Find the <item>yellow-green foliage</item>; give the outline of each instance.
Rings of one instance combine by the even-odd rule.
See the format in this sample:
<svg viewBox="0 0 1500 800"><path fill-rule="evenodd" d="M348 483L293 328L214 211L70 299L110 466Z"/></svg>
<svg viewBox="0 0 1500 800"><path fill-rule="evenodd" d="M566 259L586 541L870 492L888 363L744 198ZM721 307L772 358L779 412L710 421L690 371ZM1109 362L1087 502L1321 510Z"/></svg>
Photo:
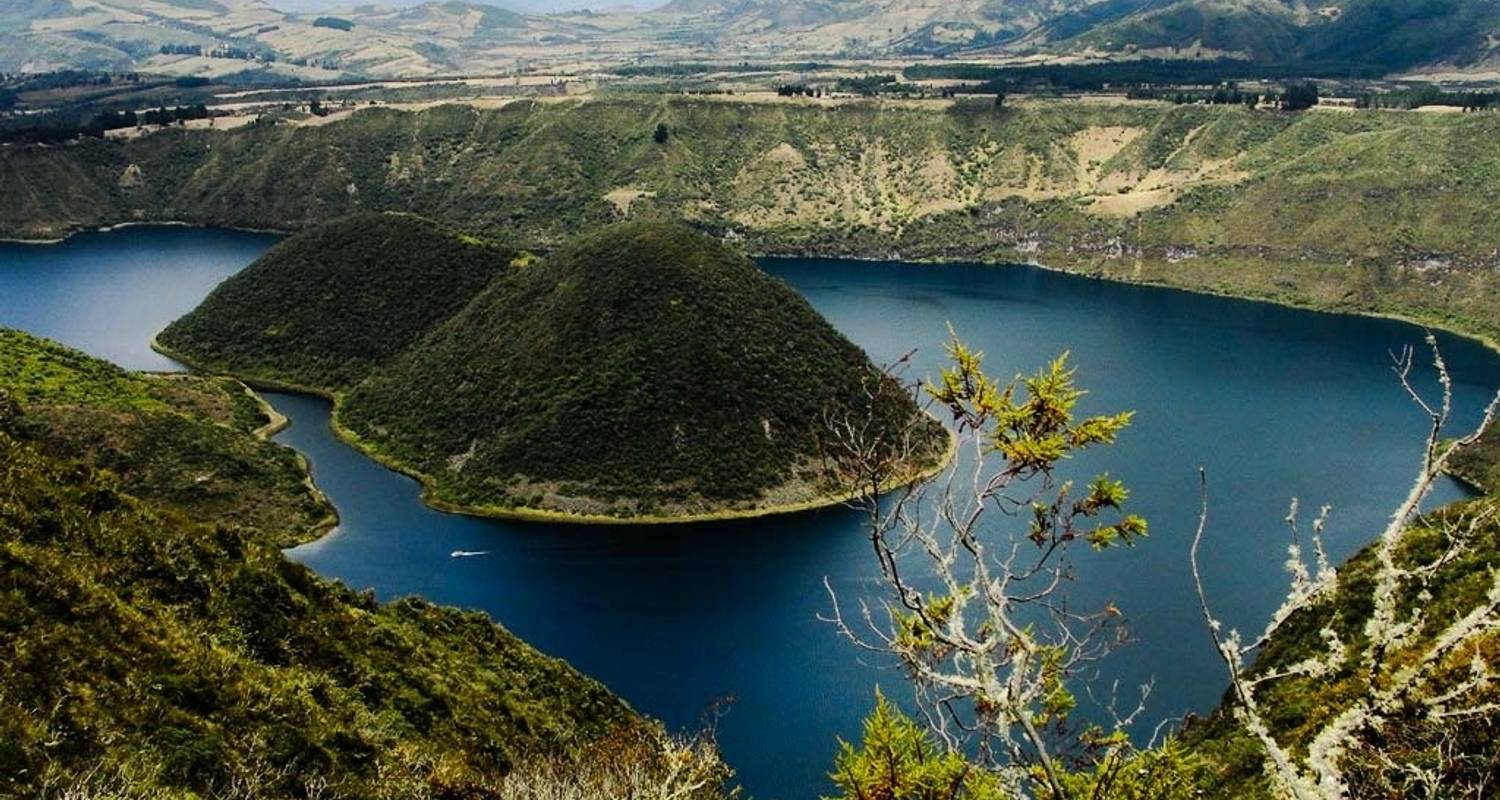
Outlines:
<svg viewBox="0 0 1500 800"><path fill-rule="evenodd" d="M44 455L14 436L26 423L10 402L0 404L0 698L0 797L116 796L121 797L479 797L518 762L564 754L618 731L643 724L619 700L560 662L545 657L479 615L406 600L388 606L316 578L245 529L198 523L130 497L116 478Z"/></svg>
<svg viewBox="0 0 1500 800"><path fill-rule="evenodd" d="M1074 408L1085 392L1076 385L1074 370L1067 367L1067 355L1057 358L1036 374L1002 385L982 372L983 355L953 337L946 348L953 366L942 368L938 382L928 384L926 392L939 404L948 408L960 424L983 434L986 448L1002 457L1017 479L1025 480L1037 475L1049 475L1058 463L1087 448L1113 443L1119 433L1132 422L1132 411L1075 420ZM1071 482L1061 485L1055 504L1034 504L1030 538L1039 545L1057 533L1058 516L1067 507L1074 518L1092 519L1104 512L1119 510L1130 495L1122 483L1102 474L1094 479L1083 496L1073 501ZM1147 534L1147 522L1133 513L1112 524L1100 524L1079 534L1096 549L1105 549L1115 544L1129 545Z"/></svg>
<svg viewBox="0 0 1500 800"><path fill-rule="evenodd" d="M877 691L875 708L864 721L862 739L857 746L841 741L831 776L838 790L837 800L1019 800L1028 796L1016 782L1025 778L1026 770L1006 776L942 745L923 727ZM1133 751L1122 742L1100 743L1100 749L1079 759L1079 768L1061 774L1061 783L1069 797L1096 800L1193 800L1215 796L1213 778L1206 761L1187 750L1175 739L1149 750ZM1096 754L1100 758L1091 766L1081 766Z"/></svg>
<svg viewBox="0 0 1500 800"><path fill-rule="evenodd" d="M995 773L974 767L961 755L941 746L924 728L904 714L877 690L875 710L865 719L862 740L858 746L841 741L834 769L830 775L838 789L840 800L1002 800L1010 796Z"/></svg>
<svg viewBox="0 0 1500 800"><path fill-rule="evenodd" d="M289 449L260 439L255 433L270 423L260 403L234 380L184 376L156 376L133 373L58 344L16 331L0 329L0 393L6 394L26 412L18 432L49 454L111 471L131 494L172 506L199 521L250 527L287 546L304 540L332 519L333 510L310 485L301 460Z"/></svg>
<svg viewBox="0 0 1500 800"><path fill-rule="evenodd" d="M1124 746L1106 752L1093 766L1083 766L1063 776L1061 782L1070 797L1094 800L1198 800L1209 797L1235 797L1218 791L1208 762L1174 739L1169 740L1151 749L1137 751Z"/></svg>
<svg viewBox="0 0 1500 800"><path fill-rule="evenodd" d="M117 409L162 410L168 406L153 394L150 380L109 363L56 343L10 329L0 328L0 386L18 403L59 406L80 405Z"/></svg>

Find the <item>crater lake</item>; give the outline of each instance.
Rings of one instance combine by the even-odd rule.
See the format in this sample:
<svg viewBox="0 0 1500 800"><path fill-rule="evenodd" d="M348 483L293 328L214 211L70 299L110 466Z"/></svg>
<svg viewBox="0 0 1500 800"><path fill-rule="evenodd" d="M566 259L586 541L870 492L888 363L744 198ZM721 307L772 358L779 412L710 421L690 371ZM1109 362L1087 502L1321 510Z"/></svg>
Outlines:
<svg viewBox="0 0 1500 800"><path fill-rule="evenodd" d="M1080 555L1070 602L1081 609L1115 604L1128 618L1133 641L1098 664L1092 685L1100 700L1115 684L1131 706L1141 685L1154 683L1138 733L1147 736L1159 721L1212 710L1227 683L1198 613L1186 559L1198 512L1198 468L1209 471L1212 511L1203 575L1226 623L1257 633L1284 594L1287 535L1282 519L1295 496L1307 510L1330 504L1329 554L1341 561L1375 536L1416 473L1426 424L1390 370L1390 352L1422 344L1422 329L1398 321L1307 312L1265 304L1087 279L1022 266L930 265L803 259L764 259L760 264L805 295L832 323L882 363L916 348L911 377L936 374L948 326L987 355L986 368L1000 377L1029 372L1067 351L1085 389L1084 413L1136 410L1135 420L1116 446L1092 452L1069 467L1079 477L1106 470L1132 489L1131 509L1149 519L1152 535L1136 548ZM838 738L854 739L879 684L898 696L903 677L861 653L818 617L831 609L824 578L843 599L878 598L877 569L857 513L841 509L744 522L644 528L526 524L446 515L422 506L416 482L386 470L335 439L328 428L329 404L317 398L270 392L269 400L294 423L277 438L308 456L316 481L338 508L342 523L331 534L288 553L321 574L387 599L407 595L483 611L528 641L602 681L640 710L682 730L699 726L718 700L733 699L717 723L721 744L745 787L758 798L807 798L825 792ZM0 324L44 335L133 369L178 368L148 348L152 335L277 241L270 235L181 228L134 227L44 246L0 243ZM1500 377L1500 357L1473 340L1438 334L1455 383L1458 425L1473 426ZM1463 489L1447 481L1432 502L1462 498ZM1083 713L1101 713L1085 696Z"/></svg>

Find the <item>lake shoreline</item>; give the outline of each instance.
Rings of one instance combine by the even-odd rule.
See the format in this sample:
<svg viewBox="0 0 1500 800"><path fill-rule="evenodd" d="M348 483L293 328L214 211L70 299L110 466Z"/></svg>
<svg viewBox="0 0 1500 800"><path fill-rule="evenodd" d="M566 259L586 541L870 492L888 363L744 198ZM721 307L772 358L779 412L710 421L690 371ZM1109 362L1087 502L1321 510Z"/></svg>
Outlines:
<svg viewBox="0 0 1500 800"><path fill-rule="evenodd" d="M1036 261L1010 262L963 258L941 258L870 256L855 254L832 255L791 251L750 253L751 259L820 259L836 261L879 263L897 263L922 266L964 266L984 269L1028 267L1059 274L1120 285L1149 287L1193 294L1249 301L1319 313L1394 320L1423 328L1442 331L1478 342L1490 350L1500 354L1500 338L1463 324L1430 320L1402 312L1332 308L1314 303L1272 298L1199 286L1190 286L1163 281L1103 275L1061 265ZM39 246L62 244L81 235L92 233L105 233L136 227L174 227L287 236L294 234L296 229L262 228L215 223L203 223L178 220L137 220L98 226L77 226L54 238L0 238L0 244Z"/></svg>
<svg viewBox="0 0 1500 800"><path fill-rule="evenodd" d="M996 262L966 259L903 258L787 253L753 254L753 259L790 260L815 260L912 265L919 267L967 267L978 269L1034 268L1045 272L1116 285L1144 287L1193 295L1224 298L1328 315L1393 320L1421 328L1441 331L1476 342L1500 355L1500 339L1456 324L1433 322L1403 313L1331 308L1310 303L1282 300L1203 287L1192 287L1155 280L1133 279L1097 274L1041 262Z"/></svg>
<svg viewBox="0 0 1500 800"><path fill-rule="evenodd" d="M1306 317L1288 303L1211 300L1207 291L1121 288L1127 281L1074 283L1067 269L976 270L932 264L768 263L764 267L802 292L880 360L920 341L918 375L931 373L941 361L940 326L948 319L990 352L999 375L1024 371L1076 343L1077 360L1098 382L1097 411L1135 408L1144 412L1119 447L1077 467L1080 475L1104 470L1126 479L1163 544L1090 561L1079 602L1117 602L1132 614L1132 633L1148 646L1122 649L1105 669L1127 686L1155 677L1166 691L1151 700L1153 717L1216 708L1222 688L1218 664L1181 645L1179 568L1174 547L1179 514L1192 500L1186 466L1209 458L1220 479L1244 487L1217 503L1215 524L1230 533L1265 529L1264 498L1311 496L1340 508L1331 542L1337 560L1385 522L1375 511L1410 485L1388 486L1365 473L1406 474L1415 441L1405 436L1411 410L1391 385L1385 350L1422 338L1422 331L1393 322L1346 322L1376 315L1334 311ZM776 794L776 787L822 785L827 740L852 735L880 675L834 647L814 616L825 607L824 579L851 597L868 593L868 533L863 515L843 509L712 527L553 526L451 515L419 499L423 490L336 434L328 393L280 383L262 396L294 422L276 441L299 450L343 513L336 529L287 554L321 576L376 591L381 601L408 596L482 611L545 650L578 665L671 726L693 724L696 700L734 691L740 699L725 745L759 793ZM84 238L79 260L119 246L148 272L67 270L74 291L106 294L101 304L84 306L53 290L54 264L72 259L75 247L59 248L62 258L14 251L18 262L32 262L59 315L77 316L76 346L87 348L99 315L118 311L105 288L162 274L158 283L176 285L172 264L201 262L217 237L234 245L241 237L167 231ZM1224 535L1216 544L1213 569L1228 569L1222 597L1236 608L1256 607L1281 581L1279 548L1253 536ZM1492 349L1439 334L1468 400L1500 375ZM146 342L191 303L179 292L129 334L128 363L175 370ZM1318 359L1327 353L1355 379L1324 387ZM808 714L789 718L778 701L793 686ZM1463 495L1447 480L1434 506ZM1221 377L1235 397L1200 390ZM1318 471L1295 468L1301 455L1317 456ZM492 552L487 558L454 559L451 552ZM37 315L17 306L17 326ZM1257 580L1235 583L1248 569Z"/></svg>
<svg viewBox="0 0 1500 800"><path fill-rule="evenodd" d="M295 232L289 229L258 228L225 224L208 224L176 220L143 220L116 223L99 226L76 226L53 238L28 238L0 237L0 244L9 244L29 246L44 246L62 244L81 236L93 233L109 233L136 227L149 228L189 228L210 231L216 230L286 236Z"/></svg>
<svg viewBox="0 0 1500 800"><path fill-rule="evenodd" d="M342 424L339 419L343 401L342 394L299 384L224 371L197 361L161 343L154 335L149 344L155 352L179 362L195 371L232 378L255 390L278 391L320 398L331 403L330 429L337 439L386 469L413 479L421 485L420 502L434 510L453 515L534 523L555 523L582 526L654 527L751 520L807 513L845 506L868 495L861 491L821 496L800 502L747 509L732 509L684 515L644 515L631 517L563 512L542 509L472 506L450 502L436 497L437 483L431 476L387 454ZM942 456L932 464L910 475L892 479L881 491L890 492L931 480L949 469L956 459L959 443L958 434L940 423L948 439Z"/></svg>
<svg viewBox="0 0 1500 800"><path fill-rule="evenodd" d="M1030 267L1058 274L1128 286L1141 286L1187 293L1249 301L1319 313L1395 320L1423 328L1442 331L1479 342L1488 349L1500 354L1500 339L1462 324L1427 320L1402 312L1330 308L1315 303L1272 298L1199 286L1188 286L1164 281L1102 275L1060 265L1035 261L1016 262L988 261L978 259L871 256L855 254L831 255L791 251L750 253L751 259L823 259L837 261L943 266L967 266L984 269L1022 267ZM211 224L178 220L137 220L98 226L77 226L54 238L0 238L0 243L44 246L64 243L78 236L90 233L105 233L135 227L181 227L205 230L219 230L285 236L295 233L295 229L261 228L215 223Z"/></svg>

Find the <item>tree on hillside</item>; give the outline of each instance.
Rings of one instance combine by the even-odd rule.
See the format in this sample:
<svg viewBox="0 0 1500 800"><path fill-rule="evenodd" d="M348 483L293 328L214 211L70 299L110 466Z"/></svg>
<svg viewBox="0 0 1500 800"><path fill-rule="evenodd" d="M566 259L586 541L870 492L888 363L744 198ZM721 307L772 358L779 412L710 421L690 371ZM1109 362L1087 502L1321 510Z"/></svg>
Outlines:
<svg viewBox="0 0 1500 800"><path fill-rule="evenodd" d="M654 141L658 144L665 144L668 140L670 136L670 130L664 122L657 125L653 135Z"/></svg>
<svg viewBox="0 0 1500 800"><path fill-rule="evenodd" d="M1441 391L1437 403L1429 401L1412 383L1413 352L1410 347L1395 359L1399 381L1430 421L1421 469L1410 491L1369 553L1337 571L1330 566L1321 536L1330 510L1324 506L1310 527L1310 555L1303 549L1296 501L1286 519L1292 533L1286 566L1292 580L1284 603L1260 635L1247 643L1236 630L1226 630L1211 608L1197 559L1209 518L1206 479L1202 512L1189 557L1205 622L1230 678L1234 714L1264 752L1265 771L1278 795L1299 800L1333 800L1348 797L1482 797L1493 791L1500 764L1492 743L1500 721L1500 573L1493 558L1500 535L1496 507L1489 500L1422 515L1421 506L1455 455L1474 445L1500 409L1500 394L1492 401L1477 432L1451 442L1443 438L1452 414L1452 382L1432 334L1427 334ZM1273 729L1277 712L1268 709L1266 696L1283 691L1298 699L1296 741ZM1307 645L1294 655L1247 667L1247 661L1265 655L1274 637L1302 628Z"/></svg>
<svg viewBox="0 0 1500 800"><path fill-rule="evenodd" d="M1120 611L1112 606L1088 613L1071 609L1058 593L1071 578L1070 553L1077 544L1096 550L1133 544L1147 533L1145 520L1120 512L1128 493L1122 484L1103 475L1080 487L1056 477L1057 466L1075 452L1112 442L1131 420L1130 413L1077 419L1073 411L1082 394L1064 356L1031 377L1000 383L982 372L982 356L954 338L947 348L952 365L923 390L955 425L960 455L937 483L911 486L886 496L880 491L898 478L914 436L874 438L861 420L829 420L837 472L864 496L855 505L866 514L868 535L882 575L882 598L849 608L828 586L833 608L827 618L856 646L894 659L904 670L937 750L906 735L911 764L963 782L942 794L867 794L846 784L847 797L988 797L991 784L1025 788L1031 796L1070 797L1067 773L1072 756L1087 751L1090 763L1114 770L1130 746L1123 732L1136 714L1119 717L1113 730L1073 727L1069 716L1076 703L1069 680L1124 640ZM841 767L857 772L871 752L845 752ZM876 731L895 728L879 706L870 723ZM871 403L898 384L887 380L871 389ZM920 753L945 761L934 765Z"/></svg>
<svg viewBox="0 0 1500 800"><path fill-rule="evenodd" d="M1290 111L1299 111L1308 109L1317 105L1319 101L1319 92L1316 84L1309 82L1301 82L1287 86L1282 103L1284 109Z"/></svg>

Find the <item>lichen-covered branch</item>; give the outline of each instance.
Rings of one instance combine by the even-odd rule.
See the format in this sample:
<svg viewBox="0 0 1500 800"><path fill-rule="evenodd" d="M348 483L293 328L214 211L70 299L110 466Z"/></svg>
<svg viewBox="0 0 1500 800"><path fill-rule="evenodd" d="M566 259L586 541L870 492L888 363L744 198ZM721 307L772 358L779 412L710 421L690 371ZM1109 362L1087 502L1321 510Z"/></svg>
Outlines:
<svg viewBox="0 0 1500 800"><path fill-rule="evenodd" d="M1355 633L1341 633L1330 620L1319 629L1320 646L1311 656L1288 665L1256 671L1247 670L1245 660L1262 649L1290 620L1309 614L1331 614L1325 606L1339 583L1322 547L1322 534L1329 511L1325 506L1312 526L1314 565L1310 567L1300 545L1296 502L1287 518L1293 536L1287 566L1291 581L1285 602L1274 614L1263 636L1242 648L1236 631L1225 632L1211 609L1197 558L1208 522L1206 475L1203 506L1189 561L1207 628L1230 678L1236 715L1264 750L1267 774L1279 794L1298 800L1328 800L1357 796L1348 771L1356 756L1395 776L1409 789L1444 786L1455 796L1479 796L1452 785L1447 773L1456 759L1466 758L1460 748L1440 747L1421 763L1395 760L1377 742L1396 720L1416 719L1440 726L1475 717L1500 717L1500 705L1484 695L1500 676L1490 657L1500 625L1500 572L1490 569L1481 599L1449 621L1430 617L1427 607L1433 599L1430 583L1440 570L1471 555L1496 514L1490 506L1425 522L1439 534L1436 554L1412 546L1422 504L1454 455L1473 444L1496 417L1500 394L1491 402L1475 432L1451 441L1444 438L1453 414L1452 378L1431 333L1427 337L1441 398L1431 403L1411 380L1415 352L1408 348L1394 358L1396 374L1404 390L1430 421L1421 468L1409 491L1374 546L1368 617ZM1343 707L1307 735L1304 754L1278 740L1260 708L1257 691L1293 677L1330 678L1345 677L1358 691L1346 698Z"/></svg>

